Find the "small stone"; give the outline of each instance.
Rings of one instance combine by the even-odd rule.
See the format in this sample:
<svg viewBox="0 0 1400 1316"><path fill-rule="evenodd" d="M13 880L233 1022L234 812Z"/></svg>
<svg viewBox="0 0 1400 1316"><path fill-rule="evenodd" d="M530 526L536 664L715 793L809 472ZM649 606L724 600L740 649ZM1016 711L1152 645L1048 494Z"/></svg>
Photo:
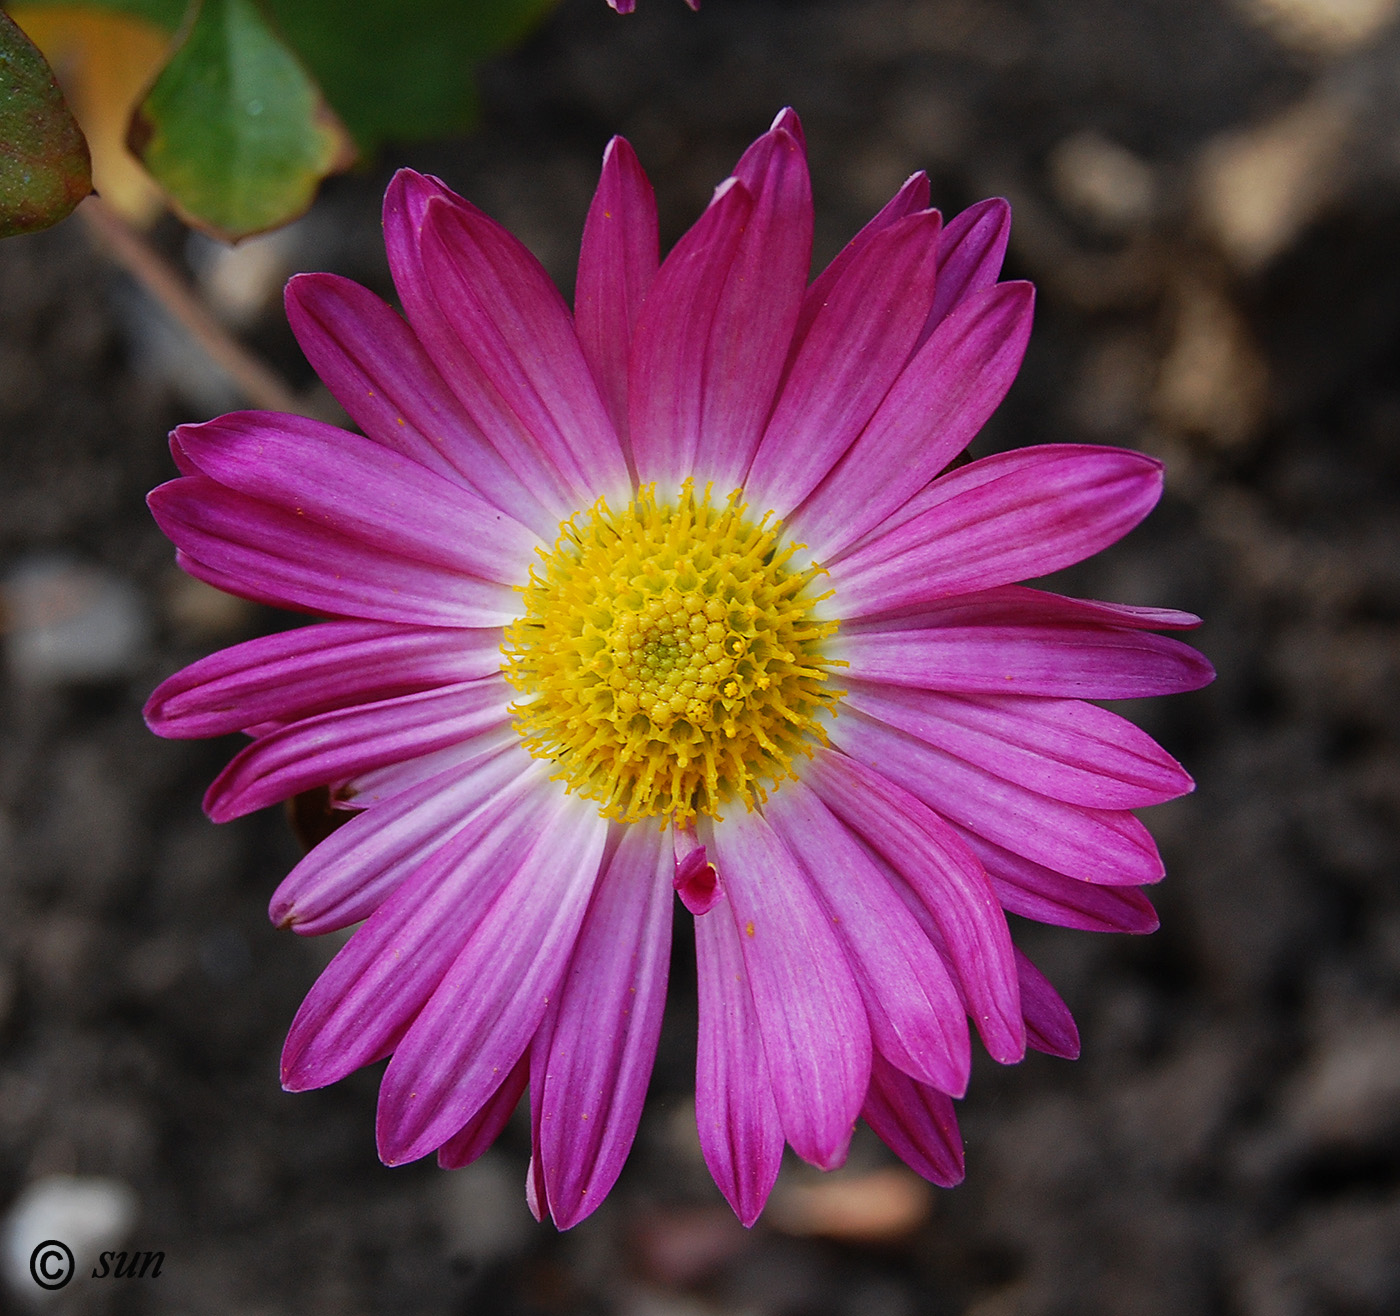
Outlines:
<svg viewBox="0 0 1400 1316"><path fill-rule="evenodd" d="M42 1244L58 1241L71 1250L75 1275L89 1274L100 1252L116 1247L125 1239L136 1220L138 1204L134 1191L122 1181L107 1178L54 1175L35 1181L18 1196L3 1225L3 1264L6 1281L16 1294L31 1300L43 1300L59 1290L40 1286L31 1273L31 1259L51 1280L59 1276L65 1259L56 1248L47 1258L35 1254Z"/></svg>
<svg viewBox="0 0 1400 1316"><path fill-rule="evenodd" d="M119 680L134 674L146 657L149 639L149 623L143 599L133 584L100 567L53 554L24 559L7 575L0 590L4 606L5 647L11 675L23 686L53 686Z"/></svg>

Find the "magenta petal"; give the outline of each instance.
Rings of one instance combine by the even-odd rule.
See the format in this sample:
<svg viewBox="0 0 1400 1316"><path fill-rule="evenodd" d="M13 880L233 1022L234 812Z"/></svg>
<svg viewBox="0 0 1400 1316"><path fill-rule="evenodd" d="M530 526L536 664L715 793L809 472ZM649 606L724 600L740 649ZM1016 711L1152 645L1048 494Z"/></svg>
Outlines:
<svg viewBox="0 0 1400 1316"><path fill-rule="evenodd" d="M658 269L658 224L654 192L629 142L615 136L605 151L601 176L585 222L578 267L574 314L579 343L597 381L610 416L619 435L627 434L628 368L634 332L642 306Z"/></svg>
<svg viewBox="0 0 1400 1316"><path fill-rule="evenodd" d="M615 1182L635 1137L656 1052L664 1005L671 943L671 881L673 862L670 837L651 826L626 827L595 891L565 975L536 1045L547 1045L547 1059L540 1069L538 1151L550 1213L559 1229L571 1227L596 1209Z"/></svg>
<svg viewBox="0 0 1400 1316"><path fill-rule="evenodd" d="M1016 952L1023 1010L1026 1024L1028 1045L1041 1052L1065 1059L1077 1059L1080 1053L1079 1034L1070 1011L1054 988L1018 947Z"/></svg>
<svg viewBox="0 0 1400 1316"><path fill-rule="evenodd" d="M180 564L191 574L231 593L280 606L319 613L426 626L491 627L506 625L518 613L518 596L508 586L400 554L320 524L294 510L254 500L203 476L179 478L154 490L146 500L158 525L184 555Z"/></svg>
<svg viewBox="0 0 1400 1316"><path fill-rule="evenodd" d="M895 511L964 450L1002 400L1018 372L1030 332L1034 294L1028 283L1006 283L973 295L948 316L903 370L863 432L791 520L793 533L801 536L824 562L833 558Z"/></svg>
<svg viewBox="0 0 1400 1316"><path fill-rule="evenodd" d="M785 516L813 490L867 424L901 370L922 324L924 303L932 295L939 214L927 211L889 224L861 247L829 288L788 371L775 411L765 431L744 486L752 506Z"/></svg>
<svg viewBox="0 0 1400 1316"><path fill-rule="evenodd" d="M496 896L519 869L555 793L541 765L533 763L527 771L482 806L463 827L387 899L332 960L302 1004L289 1033L282 1056L282 1084L290 1091L324 1086L392 1050L447 971L471 932L481 923ZM455 1127L464 1125L472 1112L467 1112Z"/></svg>
<svg viewBox="0 0 1400 1316"><path fill-rule="evenodd" d="M939 244L938 282L921 342L931 335L944 318L971 296L994 285L1001 268L1010 233L1011 213L1009 204L1001 198L992 198L978 203L959 213L944 228Z"/></svg>
<svg viewBox="0 0 1400 1316"><path fill-rule="evenodd" d="M803 783L786 783L765 804L765 817L800 863L837 930L850 961L868 1013L875 1048L900 1069L944 1091L960 1096L965 1091L972 1059L964 1004L942 959L906 905L849 832Z"/></svg>
<svg viewBox="0 0 1400 1316"><path fill-rule="evenodd" d="M872 1079L862 1115L873 1130L914 1171L939 1186L952 1187L964 1180L964 1153L953 1104L948 1095L908 1077L877 1055L872 1068Z"/></svg>
<svg viewBox="0 0 1400 1316"><path fill-rule="evenodd" d="M270 901L269 916L274 923L308 936L343 928L369 917L390 894L497 794L525 776L532 762L510 729L494 735L478 737L479 751L391 800L356 815L311 850L280 884Z"/></svg>
<svg viewBox="0 0 1400 1316"><path fill-rule="evenodd" d="M699 1019L696 1090L696 1120L703 1157L718 1187L746 1228L756 1221L776 1180L781 1165L784 1136L773 1092L738 930L723 909L695 921Z"/></svg>
<svg viewBox="0 0 1400 1316"><path fill-rule="evenodd" d="M1007 585L938 600L911 609L843 622L842 634L975 625L1027 627L1034 626L1105 626L1139 630L1168 630L1191 629L1200 625L1199 617L1180 611L1072 598L1021 585Z"/></svg>
<svg viewBox="0 0 1400 1316"><path fill-rule="evenodd" d="M908 791L907 783L897 784L884 774L840 753L820 750L804 775L830 809L906 882L931 917L943 939L975 1024L990 1055L1002 1063L1016 1062L1024 1053L1024 1034L1012 945L1005 918L980 863L940 817ZM837 729L860 716L851 713L836 720Z"/></svg>
<svg viewBox="0 0 1400 1316"><path fill-rule="evenodd" d="M308 274L295 276L287 285L285 299L289 322L307 359L356 424L372 439L474 489L480 496L548 538L557 523L478 431L408 326L385 302L353 281L333 274Z"/></svg>
<svg viewBox="0 0 1400 1316"><path fill-rule="evenodd" d="M665 259L644 304L635 330L629 372L629 435L639 480L673 488L695 471L704 406L705 367L709 342L723 288L753 211L753 197L738 179L730 179L717 190L715 199Z"/></svg>
<svg viewBox="0 0 1400 1316"><path fill-rule="evenodd" d="M1136 698L1198 689L1213 679L1213 668L1193 648L1167 637L1108 627L1073 625L1002 625L989 618L986 624L936 625L923 629L857 630L843 633L831 652L849 664L850 675L858 680L971 695L1011 694L1087 699Z"/></svg>
<svg viewBox="0 0 1400 1316"><path fill-rule="evenodd" d="M266 721L292 721L338 707L475 679L499 670L501 631L403 627L371 622L330 622L300 627L232 646L197 662L164 681L151 696L145 708L146 723L158 734L175 739L223 735Z"/></svg>
<svg viewBox="0 0 1400 1316"><path fill-rule="evenodd" d="M695 454L695 473L703 480L713 480L718 491L726 492L740 486L769 419L803 297L811 259L813 211L805 151L781 114L776 126L750 146L736 166L735 175L750 192L754 203L716 302L701 365L703 384Z"/></svg>
<svg viewBox="0 0 1400 1316"><path fill-rule="evenodd" d="M265 735L241 751L214 781L205 797L205 807L213 821L227 821L312 788L352 777L375 766L411 758L463 741L509 722L510 689L498 676L318 714Z"/></svg>
<svg viewBox="0 0 1400 1316"><path fill-rule="evenodd" d="M541 542L534 533L474 493L371 440L314 420L271 413L235 412L203 424L179 427L180 443L205 474L227 488L386 553L508 584L518 583Z"/></svg>
<svg viewBox="0 0 1400 1316"><path fill-rule="evenodd" d="M868 1018L844 948L792 853L758 812L743 814L735 809L713 828L718 863L743 953L774 1094L786 1139L801 1157L827 1170L843 1162L868 1081L871 1049ZM712 917L725 918L724 909Z"/></svg>
<svg viewBox="0 0 1400 1316"><path fill-rule="evenodd" d="M1145 934L1156 930L1160 922L1148 897L1136 887L1095 885L1057 872L995 844L978 835L954 824L954 829L983 863L999 900L1009 912L1044 923L1093 931Z"/></svg>
<svg viewBox="0 0 1400 1316"><path fill-rule="evenodd" d="M1154 842L1142 823L1129 812L1069 805L1025 789L852 710L833 725L832 738L845 752L897 783L940 814L1010 850L1083 880L1111 885L1140 885L1161 880L1164 870Z"/></svg>
<svg viewBox="0 0 1400 1316"><path fill-rule="evenodd" d="M516 1108L529 1080L528 1053L521 1059L495 1092L461 1130L448 1139L438 1150L438 1163L441 1168L450 1170L464 1168L480 1157L504 1130Z"/></svg>
<svg viewBox="0 0 1400 1316"><path fill-rule="evenodd" d="M537 819L537 837L502 890L481 919L397 1047L381 1084L377 1130L381 1155L388 1165L414 1160L437 1148L480 1109L524 1052L538 1028L571 955L598 873L608 827L592 803L557 792L550 809Z"/></svg>
<svg viewBox="0 0 1400 1316"><path fill-rule="evenodd" d="M915 606L939 597L1011 583L1072 565L1114 543L1142 520L1161 497L1162 467L1156 460L1124 450L1073 445L1047 445L983 459L939 479L840 561L832 574L845 614L853 617Z"/></svg>
<svg viewBox="0 0 1400 1316"><path fill-rule="evenodd" d="M396 173L386 192L383 212L386 252L394 282L412 331L455 396L463 412L519 480L558 522L572 514L580 505L577 492L522 430L519 423L465 348L449 310L439 303L438 291L424 269L423 238L428 208L434 201L466 211L469 204L436 179L403 168Z"/></svg>
<svg viewBox="0 0 1400 1316"><path fill-rule="evenodd" d="M849 681L845 698L851 707L1018 785L1069 803L1111 809L1134 809L1171 800L1194 789L1190 776L1146 734L1119 716L1082 701L1014 696L966 696Z"/></svg>
<svg viewBox="0 0 1400 1316"><path fill-rule="evenodd" d="M910 176L895 195L846 245L812 283L806 292L793 336L790 358L796 355L817 315L835 284L850 263L876 235L897 221L929 208L930 187L927 175L921 170Z"/></svg>
<svg viewBox="0 0 1400 1316"><path fill-rule="evenodd" d="M579 506L586 506L600 494L621 499L631 487L621 447L577 338L568 307L537 260L516 238L468 203L433 200L427 207L421 239L424 272L480 380L498 395L512 425L520 428L522 441L533 442L574 491Z"/></svg>

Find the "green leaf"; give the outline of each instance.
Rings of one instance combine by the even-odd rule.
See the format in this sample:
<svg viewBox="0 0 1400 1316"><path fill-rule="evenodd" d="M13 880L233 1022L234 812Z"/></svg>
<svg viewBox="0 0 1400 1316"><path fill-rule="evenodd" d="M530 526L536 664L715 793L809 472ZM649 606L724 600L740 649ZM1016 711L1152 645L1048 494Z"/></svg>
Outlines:
<svg viewBox="0 0 1400 1316"><path fill-rule="evenodd" d="M204 0L187 19L184 38L133 117L128 144L168 194L186 222L229 241L285 224L307 210L323 177L351 163L355 151L343 127L291 50L278 38L252 0Z"/></svg>
<svg viewBox="0 0 1400 1316"><path fill-rule="evenodd" d="M362 149L371 154L385 141L454 136L473 126L476 113L474 68L486 58L522 40L557 0L339 0L266 0L292 47L298 50Z"/></svg>
<svg viewBox="0 0 1400 1316"><path fill-rule="evenodd" d="M524 38L558 0L264 0L284 38L320 84L329 102L367 155L386 142L456 135L473 126L476 109L474 70L479 63ZM185 0L24 0L29 6L88 7L136 14L175 31L186 8Z"/></svg>
<svg viewBox="0 0 1400 1316"><path fill-rule="evenodd" d="M85 140L59 90L50 67L41 54L6 14L0 11L0 237L35 231L50 226L65 217L92 189L89 154Z"/></svg>

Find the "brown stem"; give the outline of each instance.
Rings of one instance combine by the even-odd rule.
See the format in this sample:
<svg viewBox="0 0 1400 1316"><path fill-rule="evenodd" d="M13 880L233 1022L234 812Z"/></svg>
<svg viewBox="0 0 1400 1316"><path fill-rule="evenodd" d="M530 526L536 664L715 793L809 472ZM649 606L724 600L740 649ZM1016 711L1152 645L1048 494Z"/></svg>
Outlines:
<svg viewBox="0 0 1400 1316"><path fill-rule="evenodd" d="M314 410L290 388L279 375L228 332L176 269L115 211L94 194L81 203L77 211L102 249L131 275L190 334L212 360L230 376L246 398L255 408L311 416Z"/></svg>

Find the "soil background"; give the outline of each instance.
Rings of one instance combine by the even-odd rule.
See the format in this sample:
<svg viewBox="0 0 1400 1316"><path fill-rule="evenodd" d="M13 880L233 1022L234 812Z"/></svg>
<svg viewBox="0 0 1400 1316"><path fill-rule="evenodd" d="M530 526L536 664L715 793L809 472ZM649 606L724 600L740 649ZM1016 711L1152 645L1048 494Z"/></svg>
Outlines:
<svg viewBox="0 0 1400 1316"><path fill-rule="evenodd" d="M1074 594L1194 610L1220 679L1205 691L1128 710L1197 776L1198 793L1146 815L1168 859L1157 934L1130 939L1018 924L1014 932L1075 1009L1084 1043L1078 1062L979 1063L961 1110L969 1174L957 1190L922 1193L872 1137L858 1136L850 1169L828 1179L791 1164L757 1228L740 1229L703 1172L693 1131L694 967L679 933L668 1021L647 1110L631 1161L605 1207L567 1235L533 1224L523 1198L528 1133L519 1123L469 1171L381 1167L373 1150L375 1070L310 1095L281 1092L276 1061L287 1023L335 945L273 930L265 902L300 852L278 810L215 828L198 801L236 743L163 743L145 731L139 709L157 680L212 649L289 623L187 584L142 504L146 490L171 476L166 430L239 404L238 396L93 247L80 220L0 245L0 538L9 661L0 720L0 1212L46 1175L100 1176L127 1184L140 1207L128 1245L166 1253L158 1280L76 1281L44 1311L350 1316L366 1313L618 1313L622 1316L1372 1316L1400 1311L1400 700L1400 42L1384 0L731 0L646 0L625 20L596 0L566 0L528 43L483 72L481 129L465 141L390 151L372 171L330 182L309 218L281 237L225 255L166 221L154 239L298 389L316 387L280 316L280 281L295 269L338 269L389 295L377 207L392 166L432 170L516 231L570 293L579 233L606 140L629 136L655 183L669 247L746 145L785 103L801 112L811 149L820 265L919 167L946 215L988 194L1009 196L1016 213L1007 273L1039 284L1037 324L1021 378L973 451L1060 441L1136 446L1169 464L1163 505L1123 543L1054 583ZM77 591L107 620L104 640L77 629L41 643L55 592Z"/></svg>

